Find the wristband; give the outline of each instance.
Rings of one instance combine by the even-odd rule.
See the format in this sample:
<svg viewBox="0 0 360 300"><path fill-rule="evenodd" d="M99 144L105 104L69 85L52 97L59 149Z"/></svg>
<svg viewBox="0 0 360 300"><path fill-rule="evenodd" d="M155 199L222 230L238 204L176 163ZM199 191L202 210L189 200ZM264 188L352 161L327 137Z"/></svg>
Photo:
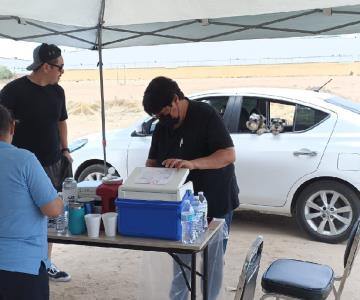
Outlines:
<svg viewBox="0 0 360 300"><path fill-rule="evenodd" d="M66 147L67 148L63 148L61 149L61 153L67 152L66 151L70 153L70 149Z"/></svg>

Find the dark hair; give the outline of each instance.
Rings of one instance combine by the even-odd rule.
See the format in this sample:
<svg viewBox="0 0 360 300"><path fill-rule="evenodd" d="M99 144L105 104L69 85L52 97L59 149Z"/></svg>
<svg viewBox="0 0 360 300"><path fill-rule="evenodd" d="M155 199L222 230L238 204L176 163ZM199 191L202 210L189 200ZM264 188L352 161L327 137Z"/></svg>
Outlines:
<svg viewBox="0 0 360 300"><path fill-rule="evenodd" d="M164 107L170 105L173 99L176 94L180 99L184 99L184 95L175 81L166 77L160 76L153 79L149 84L145 90L142 103L145 111L150 115L156 114L160 112Z"/></svg>
<svg viewBox="0 0 360 300"><path fill-rule="evenodd" d="M0 104L0 136L6 136L8 133L10 129L10 126L14 119L13 118L9 110L4 106Z"/></svg>

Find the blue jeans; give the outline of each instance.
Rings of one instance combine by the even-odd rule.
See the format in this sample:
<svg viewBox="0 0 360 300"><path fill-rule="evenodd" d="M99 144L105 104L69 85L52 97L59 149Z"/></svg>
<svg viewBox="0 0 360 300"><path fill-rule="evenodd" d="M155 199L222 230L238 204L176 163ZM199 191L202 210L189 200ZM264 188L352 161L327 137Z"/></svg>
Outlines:
<svg viewBox="0 0 360 300"><path fill-rule="evenodd" d="M218 243L214 242L214 243L208 245L208 260L209 266L208 270L209 282L208 286L209 290L208 297L209 295L209 299L216 299L220 291L222 284L223 268L222 261L218 266L218 268L212 264L218 251ZM170 293L170 299L175 300L184 300L188 299L188 294L189 292L182 274L182 272L178 264L174 261L174 277L171 288ZM225 219L226 226L227 232L223 234L227 237L223 239L223 243L222 247L223 253L224 255L225 253L233 215L233 211L232 211L219 218ZM178 254L178 257L186 264L190 266L191 264L191 255L187 254ZM185 272L190 282L190 272L187 268Z"/></svg>

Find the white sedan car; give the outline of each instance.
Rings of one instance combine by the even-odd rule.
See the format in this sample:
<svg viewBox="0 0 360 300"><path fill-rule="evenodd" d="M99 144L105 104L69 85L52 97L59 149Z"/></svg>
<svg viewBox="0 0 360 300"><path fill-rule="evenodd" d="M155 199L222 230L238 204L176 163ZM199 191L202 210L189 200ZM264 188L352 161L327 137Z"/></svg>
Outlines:
<svg viewBox="0 0 360 300"><path fill-rule="evenodd" d="M359 216L360 204L360 105L330 94L304 90L265 88L245 88L239 89L211 91L192 95L191 100L205 102L214 107L222 117L232 137L236 151L235 169L240 191L240 209L252 210L269 213L294 216L301 227L314 239L335 244L346 239L355 221ZM145 165L151 140L151 135L156 125L157 120L148 118L136 126L107 133L107 165L115 168L119 175L126 178L135 167ZM75 177L78 181L100 177L103 172L103 159L101 135L97 134L75 141L72 145Z"/></svg>

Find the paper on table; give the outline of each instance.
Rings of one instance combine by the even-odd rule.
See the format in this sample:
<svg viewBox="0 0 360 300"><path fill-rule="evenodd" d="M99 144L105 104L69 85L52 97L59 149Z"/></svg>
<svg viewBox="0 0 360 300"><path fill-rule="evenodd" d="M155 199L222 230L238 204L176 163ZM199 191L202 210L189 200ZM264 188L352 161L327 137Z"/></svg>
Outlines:
<svg viewBox="0 0 360 300"><path fill-rule="evenodd" d="M134 183L139 184L144 184L163 185L169 183L173 176L176 171L176 169L163 168L144 168L135 180Z"/></svg>

